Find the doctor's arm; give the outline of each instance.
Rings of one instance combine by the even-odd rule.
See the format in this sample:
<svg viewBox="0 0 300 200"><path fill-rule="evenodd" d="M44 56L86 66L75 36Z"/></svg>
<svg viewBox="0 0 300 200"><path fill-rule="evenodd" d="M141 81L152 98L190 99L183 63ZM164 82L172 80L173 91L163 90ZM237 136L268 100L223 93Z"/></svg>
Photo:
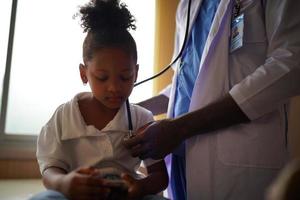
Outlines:
<svg viewBox="0 0 300 200"><path fill-rule="evenodd" d="M207 133L219 129L231 126L235 124L249 122L248 118L241 110L230 95L228 94L219 100L206 106L203 108L186 114L174 119L165 119L153 123L144 130L136 135L133 139L126 141L125 145L131 149L132 156L138 156L143 159L148 157L156 159L162 158L171 152L183 141L195 135Z"/></svg>
<svg viewBox="0 0 300 200"><path fill-rule="evenodd" d="M299 15L300 3L292 0L280 1L282 0L275 0L271 1L266 1L265 22L266 36L268 44L267 52L267 56L264 63L256 69L253 73L249 75L231 89L230 94L242 110L252 120L258 119L266 114L271 112L288 103L290 98L300 94L300 40L299 36L300 32L300 20Z"/></svg>
<svg viewBox="0 0 300 200"><path fill-rule="evenodd" d="M161 158L171 152L182 142L186 139L199 134L208 133L211 131L223 128L257 119L283 106L292 97L300 94L300 41L299 37L300 31L300 18L297 16L300 8L300 3L290 0L273 0L266 3L265 22L268 45L267 56L265 63L258 67L253 73L248 75L245 79L238 83L222 98L200 109L177 118L164 120L154 123L131 140L127 141L126 145L130 148L133 155L143 157Z"/></svg>
<svg viewBox="0 0 300 200"><path fill-rule="evenodd" d="M157 115L162 114L167 112L168 106L170 89L171 85L169 85L165 88L157 95L145 100L138 103L137 104L151 111L153 115Z"/></svg>

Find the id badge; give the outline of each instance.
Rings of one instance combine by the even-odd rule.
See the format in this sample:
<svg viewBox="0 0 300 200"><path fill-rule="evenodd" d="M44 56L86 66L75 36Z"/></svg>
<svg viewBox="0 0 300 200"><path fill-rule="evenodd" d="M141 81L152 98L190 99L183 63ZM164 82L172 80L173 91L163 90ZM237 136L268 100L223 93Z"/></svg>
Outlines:
<svg viewBox="0 0 300 200"><path fill-rule="evenodd" d="M233 19L231 25L231 34L230 49L230 53L231 53L240 48L243 46L244 27L244 14L241 14Z"/></svg>

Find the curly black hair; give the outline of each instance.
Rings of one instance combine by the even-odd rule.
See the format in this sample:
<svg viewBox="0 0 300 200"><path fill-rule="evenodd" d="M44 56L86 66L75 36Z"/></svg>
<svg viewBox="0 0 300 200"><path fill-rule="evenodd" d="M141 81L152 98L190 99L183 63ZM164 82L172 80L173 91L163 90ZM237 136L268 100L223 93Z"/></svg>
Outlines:
<svg viewBox="0 0 300 200"><path fill-rule="evenodd" d="M136 45L135 41L129 31L131 29L135 31L136 27L134 23L136 21L129 11L124 3L120 3L119 0L91 0L90 2L83 6L79 10L79 14L81 17L81 25L83 29L87 34L83 44L83 58L84 62L88 61L93 58L93 53L98 50L102 48L109 47L116 47L123 48L127 52L129 52L132 56L136 63L137 59L137 54Z"/></svg>

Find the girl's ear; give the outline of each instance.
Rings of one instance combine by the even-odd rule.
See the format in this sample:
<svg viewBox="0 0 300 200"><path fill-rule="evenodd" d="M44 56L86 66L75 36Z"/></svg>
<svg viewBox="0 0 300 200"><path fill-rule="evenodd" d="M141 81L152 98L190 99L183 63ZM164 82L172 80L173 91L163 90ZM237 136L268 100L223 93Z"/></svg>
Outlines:
<svg viewBox="0 0 300 200"><path fill-rule="evenodd" d="M86 66L84 64L80 63L79 66L80 76L83 83L83 84L87 84L88 80L86 74Z"/></svg>
<svg viewBox="0 0 300 200"><path fill-rule="evenodd" d="M134 83L135 82L136 82L138 76L139 64L136 64L135 77Z"/></svg>

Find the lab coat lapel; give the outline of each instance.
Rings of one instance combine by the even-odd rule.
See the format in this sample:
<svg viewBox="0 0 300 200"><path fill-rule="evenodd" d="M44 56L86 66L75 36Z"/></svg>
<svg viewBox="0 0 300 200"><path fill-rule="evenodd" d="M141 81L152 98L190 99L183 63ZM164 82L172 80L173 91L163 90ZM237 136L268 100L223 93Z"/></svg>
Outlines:
<svg viewBox="0 0 300 200"><path fill-rule="evenodd" d="M179 3L176 16L176 26L179 36L177 36L174 48L173 60L174 60L176 56L177 56L181 49L184 41L186 26L188 7L189 0L181 0ZM174 102L176 86L177 84L177 80L176 76L178 68L180 64L180 58L175 65L174 63L174 68L173 66L175 76L173 76L172 85L170 93L168 111L168 117L173 117ZM191 0L191 8L190 13L189 28L187 40L190 36L192 28L197 16L201 4L203 0Z"/></svg>
<svg viewBox="0 0 300 200"><path fill-rule="evenodd" d="M176 16L177 25L180 31L180 39L179 43L180 45L177 49L178 52L176 52L177 55L179 51L183 42L185 34L187 17L188 11L188 6L189 0L181 0L178 6L182 8L178 9L180 11ZM197 17L198 12L200 8L200 6L203 0L191 0L191 4L190 15L189 25L188 38L189 38L194 23Z"/></svg>
<svg viewBox="0 0 300 200"><path fill-rule="evenodd" d="M230 28L232 9L231 0L221 0L211 27L203 52L198 74L193 91L190 107L190 111L197 109L221 97L224 93L228 91L228 72L227 72L229 49Z"/></svg>

